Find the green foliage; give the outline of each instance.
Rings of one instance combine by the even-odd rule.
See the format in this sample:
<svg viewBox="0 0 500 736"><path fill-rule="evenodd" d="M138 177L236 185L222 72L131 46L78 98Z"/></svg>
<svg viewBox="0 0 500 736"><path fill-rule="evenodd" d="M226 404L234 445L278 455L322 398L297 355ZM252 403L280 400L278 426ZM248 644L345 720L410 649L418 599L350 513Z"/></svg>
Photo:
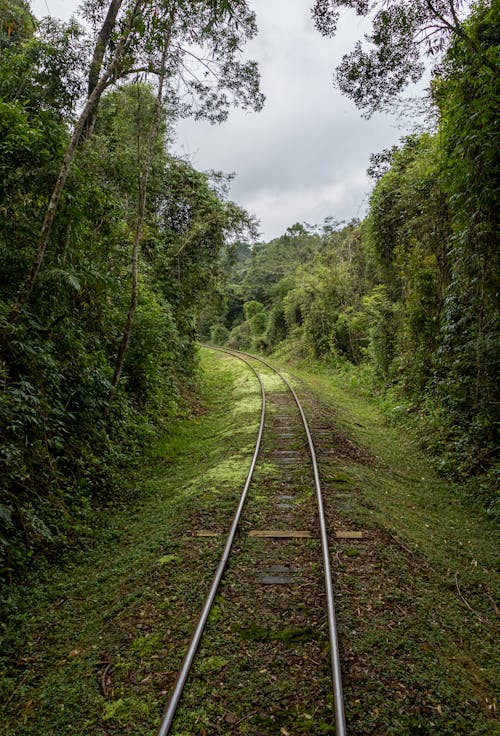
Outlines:
<svg viewBox="0 0 500 736"><path fill-rule="evenodd" d="M29 3L24 0L0 0L0 50L4 50L31 36L35 29L36 21L30 10Z"/></svg>
<svg viewBox="0 0 500 736"><path fill-rule="evenodd" d="M43 111L52 113L57 118L63 117L72 119L76 104L82 93L83 83L81 71L82 61L88 55L82 29L75 21L65 24L52 19L45 19L38 24L37 34L21 43L14 44L3 50L0 66L0 97L20 103L28 113L37 116Z"/></svg>
<svg viewBox="0 0 500 736"><path fill-rule="evenodd" d="M78 150L56 213L50 244L25 310L14 324L7 315L30 263L41 223L69 138L69 121L81 93L81 32L76 25L46 24L43 40L36 35L9 45L0 60L0 260L3 277L0 292L0 416L2 447L0 454L0 576L10 576L29 566L39 553L50 554L88 534L88 522L94 500L105 501L117 492L126 499L116 480L121 469L134 460L141 448L178 413L185 410L183 396L191 391L197 365L194 347L197 315L218 293L219 253L233 240L254 229L252 219L242 210L219 195L221 177L199 174L188 164L167 155L164 120L153 150L140 260L139 300L117 397L109 413L110 384L130 300L130 255L136 227L139 184L155 103L155 90L143 82L122 86L104 95L93 135Z"/></svg>
<svg viewBox="0 0 500 736"><path fill-rule="evenodd" d="M391 368L395 353L396 321L396 315L397 305L389 300L385 286L376 286L372 292L363 299L363 306L369 321L369 334L370 338L369 351L374 368L376 377L382 382L387 382L390 376Z"/></svg>
<svg viewBox="0 0 500 736"><path fill-rule="evenodd" d="M326 220L322 228L295 226L270 244L260 244L234 264L231 275L231 306L238 295L245 303L243 316L239 303L225 324L231 331L227 344L323 359L354 375L352 364L359 366L355 380L391 397L401 410L391 412L391 418L417 424L421 441L436 454L439 469L449 476L478 476L473 485L478 499L490 510L494 509L498 442L499 306L500 260L498 246L498 109L500 98L498 77L500 12L497 6L480 2L466 22L451 29L450 43L432 87L440 123L436 134L410 135L399 146L372 157L371 173L375 181L368 215L363 223L344 226ZM408 60L410 37L399 47L393 35L404 19L391 14L394 4L375 15L377 49L395 52L385 60L403 84ZM353 73L365 58L360 50L350 61L352 90L358 89L368 108L380 103L397 77L386 79L381 58L357 76ZM339 6L355 7L363 16L368 10L366 3L338 2L317 2L318 21L334 23ZM255 302L265 306L267 319L255 320ZM381 80L379 97L370 85ZM413 14L413 9L406 5L403 12Z"/></svg>
<svg viewBox="0 0 500 736"><path fill-rule="evenodd" d="M148 0L126 0L120 4L104 43L105 61L109 61L118 50L120 40L126 40L125 46L116 58L119 78L129 78L136 68L157 69L162 50L166 44L169 49L165 62L166 66L169 104L172 111L217 123L227 119L231 107L239 106L245 109L261 110L265 99L260 91L258 70L255 61L242 59L242 48L256 33L255 13L250 11L246 2L229 3L223 0L187 2L183 0L167 3L159 3L152 9ZM87 0L82 7L83 16L96 29L100 29L106 14L102 4ZM93 68L90 77L100 76L102 69Z"/></svg>
<svg viewBox="0 0 500 736"><path fill-rule="evenodd" d="M0 421L1 425L0 574L7 576L26 565L41 551L51 553L84 534L94 498L110 498L118 469L132 460L157 429L182 410L182 396L190 391L197 366L195 343L199 329L214 342L265 352L286 346L301 355L321 357L340 367L356 365L373 387L400 396L404 414L415 413L427 444L438 454L442 472L480 474L478 494L488 505L495 476L496 383L498 372L498 287L500 272L497 238L498 79L493 70L498 63L499 8L480 2L464 25L456 26L433 89L439 116L439 133L407 137L400 147L373 158L374 189L366 222L344 225L329 219L316 228L297 223L269 244L247 245L255 236L255 222L227 197L227 179L217 171L204 175L166 151L167 110L153 148L139 259L139 302L116 401L109 412L110 384L130 301L130 256L138 222L137 205L155 105L155 88L139 81L108 91L102 98L93 132L78 149L56 212L48 248L21 317L13 324L8 314L33 259L41 224L70 136L70 127L83 95L81 61L87 53L85 32L75 24L44 23L37 33L25 2L0 2L4 20L0 64L0 260L3 278L0 288ZM173 89L185 56L168 59L173 112L220 120L227 115L231 98L246 108L262 106L255 66L238 60L239 43L255 35L255 19L244 3L180 3L173 32L177 40L195 37L217 74L202 83L186 71L183 84ZM357 101L372 110L411 76L420 63L412 50L418 23L415 8L391 4L375 14L373 43L379 52L393 50L385 59L358 51L344 66L346 84ZM137 16L121 75L128 75L133 61L153 59L170 18L143 13ZM366 15L368 5L348 2L317 3L330 33L338 5L349 5ZM98 24L101 6L87 1L84 12Z"/></svg>
<svg viewBox="0 0 500 736"><path fill-rule="evenodd" d="M20 103L0 99L0 210L2 214L2 227L0 231L0 256L6 273L27 267L29 252L25 243L36 230L38 218L43 211L51 181L55 174L54 160L63 148L66 140L66 132L63 125L49 113L41 112L34 120ZM14 297L16 285L10 278L3 278L1 288L3 297Z"/></svg>
<svg viewBox="0 0 500 736"><path fill-rule="evenodd" d="M468 55L482 65L486 65L494 74L495 68L494 59L484 53L475 36L462 21L460 10L456 3L447 1L432 3L425 0L416 0L410 3L405 0L392 0L370 3L366 0L314 0L312 14L316 27L324 36L335 36L342 8L354 9L357 15L371 18L372 31L364 36L363 42L357 41L353 51L344 55L335 73L335 79L338 86L368 116L388 105L393 105L398 96L408 85L421 79L426 69L424 55L439 59L450 44L457 42L462 44Z"/></svg>
<svg viewBox="0 0 500 736"><path fill-rule="evenodd" d="M439 345L440 318L449 277L448 241L450 234L450 220L448 203L441 183L440 170L440 153L437 139L424 135L405 139L403 147L392 155L390 169L378 180L370 200L370 211L364 232L369 255L374 265L376 279L383 284L386 296L393 303L393 307L386 306L379 314L378 326L372 321L372 356L377 355L376 363L378 375L386 380L390 374L399 375L407 388L417 394L422 393L433 375L435 365L432 358ZM381 351L383 341L388 349L385 358ZM373 340L377 334L377 349Z"/></svg>
<svg viewBox="0 0 500 736"><path fill-rule="evenodd" d="M217 323L212 325L210 331L210 343L216 345L223 345L227 342L229 335L229 331L222 323Z"/></svg>
<svg viewBox="0 0 500 736"><path fill-rule="evenodd" d="M246 321L245 321L233 328L228 337L227 344L231 348L243 350L250 350L254 347L253 342L253 337L250 324Z"/></svg>
<svg viewBox="0 0 500 736"><path fill-rule="evenodd" d="M364 259L357 224L353 223L339 230L339 223L334 228L326 221L323 227L322 243L310 266L302 266L296 270L294 284L284 299L285 311L289 328L295 331L295 335L301 335L306 347L316 356L332 356L349 359L356 363L360 361L366 340L366 326L359 317L358 310L364 276Z"/></svg>
<svg viewBox="0 0 500 736"><path fill-rule="evenodd" d="M500 281L500 260L498 246L498 127L497 116L500 94L498 75L481 60L486 59L498 66L499 54L500 12L498 6L480 3L466 25L467 32L481 50L481 58L469 55L467 44L461 39L456 40L447 53L444 78L436 84L435 93L441 116L440 137L444 158L444 183L452 211L451 265L450 282L444 306L440 361L443 369L438 376L437 390L455 426L468 427L466 438L457 449L462 455L462 466L487 465L496 442L495 432L497 383L500 365L498 347L500 339L498 288Z"/></svg>
<svg viewBox="0 0 500 736"><path fill-rule="evenodd" d="M280 303L272 308L269 314L265 336L266 341L270 348L271 349L275 347L287 337L288 333L288 326L284 308Z"/></svg>
<svg viewBox="0 0 500 736"><path fill-rule="evenodd" d="M161 415L167 416L172 414L172 405L177 397L174 374L172 370L172 353L178 341L178 336L170 306L158 297L146 284L141 286L139 303L131 339L124 366L124 378L127 392L131 397L135 397L137 403L150 410L154 407L159 419Z"/></svg>

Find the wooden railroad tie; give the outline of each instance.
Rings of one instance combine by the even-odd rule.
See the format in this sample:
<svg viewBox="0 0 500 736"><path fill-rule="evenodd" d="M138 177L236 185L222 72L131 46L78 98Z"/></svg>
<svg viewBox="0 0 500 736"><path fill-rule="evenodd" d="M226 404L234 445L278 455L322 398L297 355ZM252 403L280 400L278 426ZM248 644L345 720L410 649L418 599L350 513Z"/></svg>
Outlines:
<svg viewBox="0 0 500 736"><path fill-rule="evenodd" d="M314 537L315 535L309 531L303 530L251 530L248 535L249 537L266 538L292 538L300 538L309 539ZM334 534L335 538L340 539L363 539L363 533L358 531L336 531Z"/></svg>
<svg viewBox="0 0 500 736"><path fill-rule="evenodd" d="M315 536L308 530L249 530L248 536L254 538L287 539L310 539ZM357 531L336 531L334 535L336 539L346 539L348 540L363 539L363 532ZM192 536L199 538L208 538L221 536L222 532L204 530L192 531Z"/></svg>
<svg viewBox="0 0 500 736"><path fill-rule="evenodd" d="M313 536L310 531L290 530L251 530L248 534L249 537L264 538L279 538L283 539L294 538L303 538L307 539Z"/></svg>
<svg viewBox="0 0 500 736"><path fill-rule="evenodd" d="M338 539L363 539L363 532L357 531L336 531L334 536Z"/></svg>

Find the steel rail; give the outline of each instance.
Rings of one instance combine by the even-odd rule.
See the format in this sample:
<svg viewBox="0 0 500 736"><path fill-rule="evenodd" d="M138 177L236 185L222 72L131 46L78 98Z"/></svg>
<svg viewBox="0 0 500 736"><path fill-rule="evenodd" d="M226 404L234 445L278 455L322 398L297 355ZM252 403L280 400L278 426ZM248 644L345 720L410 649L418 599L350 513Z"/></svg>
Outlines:
<svg viewBox="0 0 500 736"><path fill-rule="evenodd" d="M166 736L169 732L185 684L195 655L197 650L214 600L228 560L243 508L250 485L260 449L264 426L266 407L266 399L263 381L249 361L241 356L234 356L243 361L253 372L259 381L261 394L261 415L259 429L254 453L243 491L231 525L227 540L209 591L204 603L203 608L179 672L174 689L165 709L156 736ZM228 351L221 351L233 354Z"/></svg>
<svg viewBox="0 0 500 736"><path fill-rule="evenodd" d="M287 379L275 368L265 360L242 351L231 351L231 354L241 357L245 356L263 364L279 376L288 387L298 407L307 437L314 474L323 562L328 622L329 626L330 655L333 687L336 729L336 736L346 736L346 727L344 707L342 679L338 641L338 630L336 618L327 531L319 472L314 445L305 413L295 391Z"/></svg>
<svg viewBox="0 0 500 736"><path fill-rule="evenodd" d="M157 736L166 736L169 732L175 713L205 626L230 553L236 531L251 481L259 452L263 433L266 405L265 391L262 380L248 359L254 360L263 364L280 377L290 391L299 410L308 441L309 449L314 475L323 563L329 633L330 653L334 702L336 732L337 736L346 736L346 729L337 627L326 524L319 472L314 445L305 413L295 391L287 379L273 366L263 359L244 352L206 345L205 347L231 355L243 361L254 373L260 383L262 402L261 421L255 451L242 495L229 533L228 538L208 595L177 679L176 684L161 721Z"/></svg>

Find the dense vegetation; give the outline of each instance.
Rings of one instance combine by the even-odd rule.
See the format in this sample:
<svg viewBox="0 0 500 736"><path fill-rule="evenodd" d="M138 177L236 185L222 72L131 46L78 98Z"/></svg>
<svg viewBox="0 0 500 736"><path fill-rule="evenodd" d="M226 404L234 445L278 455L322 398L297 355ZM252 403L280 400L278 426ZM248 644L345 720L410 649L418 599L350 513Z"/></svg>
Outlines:
<svg viewBox="0 0 500 736"><path fill-rule="evenodd" d="M1 262L0 423L2 428L0 522L0 574L7 575L25 565L38 551L53 551L87 533L91 503L124 491L117 473L158 430L182 411L196 371L194 322L199 309L217 293L220 249L253 228L252 218L226 198L226 180L219 174L203 175L168 152L169 131L178 113L224 120L231 102L257 108L262 104L255 65L238 61L239 46L255 32L255 23L243 2L229 15L224 3L156 3L153 14L147 2L111 2L106 14L103 3L87 2L84 11L93 31L47 19L38 25L23 0L1 0L0 75L0 258ZM184 43L192 56L197 51L191 31L213 68L231 64L231 73L216 74L203 84L189 74ZM82 76L82 61L86 63L87 77Z"/></svg>
<svg viewBox="0 0 500 736"><path fill-rule="evenodd" d="M181 114L223 122L232 104L259 110L263 103L255 62L242 61L241 48L256 33L255 18L244 0L86 0L81 7L87 26L35 20L25 0L0 0L0 259L3 277L0 287L0 422L1 428L0 575L9 577L41 551L52 552L87 533L93 503L124 492L119 473L156 431L182 413L195 383L197 334L238 347L270 351L280 348L346 366L371 386L399 397L397 412L418 424L446 473L474 476L476 493L491 511L493 503L498 356L497 139L499 9L480 2L466 21L458 19L452 0L414 6L389 2L376 14L368 57L359 44L337 72L338 83L369 115L420 73L420 34L446 52L431 85L438 122L436 132L407 137L399 148L374 156L371 168L375 183L367 219L346 225L330 219L317 229L297 224L271 243L249 246L256 228L250 215L227 199L227 180L221 173L202 174L170 153L170 133ZM315 2L315 20L322 33L334 34L340 5L366 15L368 4L352 0Z"/></svg>
<svg viewBox="0 0 500 736"><path fill-rule="evenodd" d="M225 311L212 326L211 338L238 348L311 355L349 369L371 387L394 396L392 416L400 415L417 426L425 443L436 453L440 468L451 477L472 477L475 496L493 513L498 468L495 464L497 443L499 344L498 288L500 272L497 240L498 194L498 135L495 114L500 99L497 74L500 9L480 3L465 24L465 35L455 34L432 85L438 123L436 132L407 136L399 147L373 157L370 172L375 181L366 220L345 224L327 220L321 228L295 224L283 236L252 249L242 246L231 268ZM477 53L469 53L471 40Z"/></svg>

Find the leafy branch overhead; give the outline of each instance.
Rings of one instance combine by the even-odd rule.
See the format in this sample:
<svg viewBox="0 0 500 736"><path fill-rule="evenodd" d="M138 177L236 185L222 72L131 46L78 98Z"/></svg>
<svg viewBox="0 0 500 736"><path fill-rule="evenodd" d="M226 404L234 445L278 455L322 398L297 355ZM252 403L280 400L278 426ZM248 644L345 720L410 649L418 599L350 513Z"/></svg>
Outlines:
<svg viewBox="0 0 500 736"><path fill-rule="evenodd" d="M374 4L365 0L316 0L312 9L312 15L316 28L325 36L333 36L337 33L341 12L346 9L355 11L358 16L370 18L372 25L371 32L366 34L363 41L357 41L353 50L345 55L335 71L335 83L368 117L393 101L410 84L421 80L426 68L425 59L439 60L453 38L461 38L466 44L471 54L477 56L486 66L492 63L484 55L474 35L468 32L463 22L469 8L468 4L460 0L377 0Z"/></svg>
<svg viewBox="0 0 500 736"><path fill-rule="evenodd" d="M242 47L257 33L255 17L244 0L235 0L231 3L217 0L208 3L201 0L177 0L173 2L140 0L112 0L105 15L101 3L89 0L83 4L84 17L93 26L97 39L91 70L90 90L104 69L115 58L118 41L127 33L127 39L121 57L117 61L112 81L142 71L158 74L161 47L167 37L169 42L169 52L166 59L166 94L170 108L183 114L204 117L216 122L226 118L231 104L257 110L262 108L264 98L259 89L259 76L255 62L241 60Z"/></svg>
<svg viewBox="0 0 500 736"><path fill-rule="evenodd" d="M255 17L244 0L235 0L229 6L227 2L206 4L203 0L182 0L150 2L146 0L113 0L106 6L94 0L88 0L83 7L84 15L94 28L94 49L88 72L88 90L63 157L59 171L42 223L32 262L10 313L10 322L15 323L29 298L45 257L62 194L65 188L70 169L81 141L91 137L101 97L105 90L117 82L140 72L159 75L162 79L163 93L171 115L190 115L216 122L226 120L231 105L261 110L264 99L259 89L258 69L254 61L241 61L241 45L256 34Z"/></svg>

